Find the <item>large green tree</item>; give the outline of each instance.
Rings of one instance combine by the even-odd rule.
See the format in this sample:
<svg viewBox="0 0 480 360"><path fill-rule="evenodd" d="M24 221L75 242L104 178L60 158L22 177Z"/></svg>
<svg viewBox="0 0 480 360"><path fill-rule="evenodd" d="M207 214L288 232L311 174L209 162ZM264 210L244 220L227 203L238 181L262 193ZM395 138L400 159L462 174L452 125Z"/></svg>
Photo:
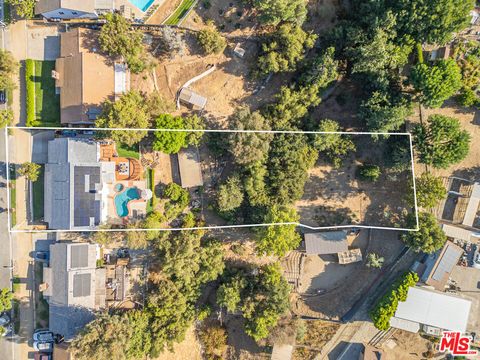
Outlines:
<svg viewBox="0 0 480 360"><path fill-rule="evenodd" d="M441 115L431 115L428 119L426 124L416 126L413 130L414 140L414 144L419 154L420 162L431 165L436 168L446 168L453 164L458 163L466 157L469 151L470 135L466 130L462 130L460 122L457 119Z"/></svg>
<svg viewBox="0 0 480 360"><path fill-rule="evenodd" d="M19 70L19 63L13 56L11 52L1 49L0 50L0 89L7 90L12 90L16 87L16 83L12 78L17 75Z"/></svg>
<svg viewBox="0 0 480 360"><path fill-rule="evenodd" d="M292 225L272 225L260 228L258 234L257 247L257 251L262 254L283 256L289 251L296 249L299 245L302 239L296 229L296 224L299 220L299 216L294 208L290 207L273 205L268 211L264 221L267 224L290 223L296 223Z"/></svg>
<svg viewBox="0 0 480 360"><path fill-rule="evenodd" d="M206 28L199 31L197 35L197 39L199 43L202 47L206 54L219 54L225 49L226 45L226 41L224 37L220 35L218 31L215 27L213 23L208 23Z"/></svg>
<svg viewBox="0 0 480 360"><path fill-rule="evenodd" d="M220 185L217 198L218 207L220 211L225 212L231 211L241 206L244 196L241 180L238 176L230 176L224 184Z"/></svg>
<svg viewBox="0 0 480 360"><path fill-rule="evenodd" d="M317 37L315 34L306 32L299 26L288 23L281 25L262 45L261 54L258 59L258 66L260 74L265 75L272 73L286 72L295 70L298 63L304 58L306 50L311 49L313 46Z"/></svg>
<svg viewBox="0 0 480 360"><path fill-rule="evenodd" d="M424 212L420 212L418 215L419 227L419 231L410 231L402 234L402 240L410 247L417 252L433 253L443 247L447 239L445 234L439 225L434 215ZM409 214L407 221L407 226L410 228L415 228L416 224L416 220L414 214Z"/></svg>
<svg viewBox="0 0 480 360"><path fill-rule="evenodd" d="M410 75L410 81L418 94L418 97L421 103L429 107L436 108L441 106L445 101L456 93L460 89L462 85L460 69L453 58L445 60L440 60L431 65L420 63L414 66Z"/></svg>
<svg viewBox="0 0 480 360"><path fill-rule="evenodd" d="M305 21L307 15L306 0L253 0L254 7L259 10L260 14L259 18L261 22L271 25L277 25L281 22L287 22L296 23L300 25Z"/></svg>
<svg viewBox="0 0 480 360"><path fill-rule="evenodd" d="M127 145L132 146L138 143L147 135L147 131L134 131L135 128L145 129L149 127L150 121L148 110L146 106L144 97L140 92L133 90L121 96L116 102L106 101L103 105L103 109L101 115L95 122L95 126L99 128L118 128L123 130L113 130L108 133L114 140Z"/></svg>
<svg viewBox="0 0 480 360"><path fill-rule="evenodd" d="M269 192L272 203L283 205L290 204L295 201L300 199L303 195L304 188L308 175L307 171L315 164L319 153L311 146L307 142L305 137L298 134L276 134L272 142L267 163Z"/></svg>
<svg viewBox="0 0 480 360"><path fill-rule="evenodd" d="M417 205L422 208L429 209L433 208L438 205L441 200L445 199L447 195L447 191L441 177L437 177L429 173L425 172L420 177L416 178L416 189ZM413 191L411 196L408 198L410 205L414 206Z"/></svg>
<svg viewBox="0 0 480 360"><path fill-rule="evenodd" d="M137 73L143 71L147 65L145 61L146 54L143 42L143 34L139 30L133 29L131 25L125 17L119 13L109 13L105 15L106 23L102 26L99 38L100 45L103 51L107 52L109 55L125 59L131 70Z"/></svg>
<svg viewBox="0 0 480 360"><path fill-rule="evenodd" d="M397 15L397 31L402 35L406 35L413 38L417 43L443 44L447 42L452 38L452 34L464 28L468 25L469 17L469 13L474 7L474 0L387 0L386 2Z"/></svg>
<svg viewBox="0 0 480 360"><path fill-rule="evenodd" d="M153 143L153 149L169 154L179 153L180 149L187 146L187 132L183 131L155 131L155 139ZM180 130L185 129L184 119L179 116L175 116L168 114L163 114L156 118L156 129L176 129Z"/></svg>
<svg viewBox="0 0 480 360"><path fill-rule="evenodd" d="M356 150L356 147L351 136L338 133L341 131L340 125L335 120L325 119L319 123L318 131L325 133L314 135L314 148L325 154L335 167L339 167L342 163L342 159L350 153Z"/></svg>
<svg viewBox="0 0 480 360"><path fill-rule="evenodd" d="M22 164L21 164L18 169L17 171L20 176L25 176L26 179L32 182L33 182L37 181L40 174L41 165L34 163L30 162L26 162Z"/></svg>
<svg viewBox="0 0 480 360"><path fill-rule="evenodd" d="M13 295L11 291L7 288L2 288L0 291L0 313L2 313L11 309L12 307L12 303Z"/></svg>
<svg viewBox="0 0 480 360"><path fill-rule="evenodd" d="M249 164L258 161L263 161L267 155L273 134L269 133L245 132L234 132L230 138L230 151L234 157L236 163L243 165ZM232 128L236 130L263 131L270 130L270 127L266 119L257 111L252 113L248 107L242 107L237 109L231 118Z"/></svg>

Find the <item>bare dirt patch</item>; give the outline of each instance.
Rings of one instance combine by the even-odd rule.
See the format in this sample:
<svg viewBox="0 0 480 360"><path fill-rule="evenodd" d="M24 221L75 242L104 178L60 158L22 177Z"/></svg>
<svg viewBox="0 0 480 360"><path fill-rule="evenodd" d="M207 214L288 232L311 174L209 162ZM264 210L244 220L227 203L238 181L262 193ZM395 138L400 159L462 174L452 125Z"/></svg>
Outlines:
<svg viewBox="0 0 480 360"><path fill-rule="evenodd" d="M386 342L383 346L386 358L390 358L398 360L424 359L423 353L428 352L430 341L420 336L420 335L401 330L397 330L390 340Z"/></svg>
<svg viewBox="0 0 480 360"><path fill-rule="evenodd" d="M152 16L148 19L146 23L149 24L160 24L170 16L178 6L181 2L183 0L164 0L161 5L160 5Z"/></svg>

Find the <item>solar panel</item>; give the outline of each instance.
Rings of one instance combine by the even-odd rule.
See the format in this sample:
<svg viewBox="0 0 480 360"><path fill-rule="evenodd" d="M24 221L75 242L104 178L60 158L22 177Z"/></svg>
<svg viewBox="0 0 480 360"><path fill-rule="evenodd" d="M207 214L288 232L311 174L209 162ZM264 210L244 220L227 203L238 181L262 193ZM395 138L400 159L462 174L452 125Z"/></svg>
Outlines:
<svg viewBox="0 0 480 360"><path fill-rule="evenodd" d="M90 294L91 274L87 273L89 274L75 274L73 277L73 297L89 296Z"/></svg>
<svg viewBox="0 0 480 360"><path fill-rule="evenodd" d="M98 225L100 222L100 211L101 207L100 200L97 195L96 189L100 183L100 175L101 171L100 166L75 166L74 171L74 226L91 226L91 218L94 218L94 225Z"/></svg>
<svg viewBox="0 0 480 360"><path fill-rule="evenodd" d="M71 246L70 249L70 266L72 269L86 267L88 266L88 244L84 244L86 245L79 245Z"/></svg>
<svg viewBox="0 0 480 360"><path fill-rule="evenodd" d="M443 277L444 277L445 273L450 273L457 262L460 255L459 250L451 246L448 246L443 256L439 263L437 268L432 276L432 279L438 281L442 281Z"/></svg>

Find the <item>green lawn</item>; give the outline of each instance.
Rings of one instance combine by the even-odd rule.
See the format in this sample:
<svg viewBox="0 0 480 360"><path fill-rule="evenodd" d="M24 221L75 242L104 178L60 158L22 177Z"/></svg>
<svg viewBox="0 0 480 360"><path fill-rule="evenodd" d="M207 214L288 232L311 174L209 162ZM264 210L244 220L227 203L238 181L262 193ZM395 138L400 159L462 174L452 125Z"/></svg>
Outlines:
<svg viewBox="0 0 480 360"><path fill-rule="evenodd" d="M134 146L135 147L130 147L124 144L116 143L116 149L119 157L125 157L134 158L138 160L140 159L140 155L138 147L138 145Z"/></svg>
<svg viewBox="0 0 480 360"><path fill-rule="evenodd" d="M177 8L173 14L169 17L165 23L167 25L177 25L182 18L184 17L191 7L195 4L195 0L183 0L179 7Z"/></svg>
<svg viewBox="0 0 480 360"><path fill-rule="evenodd" d="M50 76L55 67L55 61L46 61L34 60L34 74L33 78L35 97L35 126L60 126L60 96L55 93L55 80Z"/></svg>
<svg viewBox="0 0 480 360"><path fill-rule="evenodd" d="M15 170L10 169L10 185L9 183L10 189L9 187L10 193L10 202L9 206L10 206L11 223L11 227L14 227L16 224L16 174Z"/></svg>
<svg viewBox="0 0 480 360"><path fill-rule="evenodd" d="M33 182L32 186L33 196L33 217L34 221L43 219L44 213L44 165L41 165L38 181Z"/></svg>

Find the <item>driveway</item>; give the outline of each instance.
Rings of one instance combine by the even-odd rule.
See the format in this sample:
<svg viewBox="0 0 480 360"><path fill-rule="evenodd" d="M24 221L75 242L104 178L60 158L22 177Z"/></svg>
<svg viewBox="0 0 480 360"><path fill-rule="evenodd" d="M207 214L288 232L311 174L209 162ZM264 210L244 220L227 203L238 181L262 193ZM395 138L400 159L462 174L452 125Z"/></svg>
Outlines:
<svg viewBox="0 0 480 360"><path fill-rule="evenodd" d="M27 26L27 57L36 60L54 60L60 56L60 38L58 30L58 25L54 24L48 24L50 25L37 26L31 25Z"/></svg>

